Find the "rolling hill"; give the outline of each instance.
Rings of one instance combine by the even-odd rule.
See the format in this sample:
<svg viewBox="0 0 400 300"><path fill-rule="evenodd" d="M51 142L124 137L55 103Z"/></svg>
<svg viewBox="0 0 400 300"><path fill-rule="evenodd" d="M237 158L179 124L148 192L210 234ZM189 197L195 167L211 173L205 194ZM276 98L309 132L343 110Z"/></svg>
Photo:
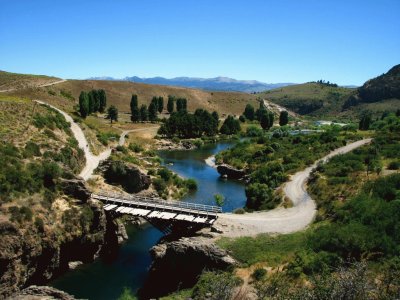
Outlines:
<svg viewBox="0 0 400 300"><path fill-rule="evenodd" d="M53 85L42 87L35 83L37 77L27 77L32 81L24 85L17 85L14 81L13 77L7 77L7 80L3 80L4 86L17 86L17 89L9 92L12 95L34 99L43 99L68 111L72 111L74 106L78 103L79 95L81 91L88 91L92 89L105 89L107 96L107 103L116 105L120 112L129 112L131 95L136 93L138 96L139 104L149 104L153 96L163 96L165 100L165 106L168 95L187 98L189 111L193 111L198 108L206 109L211 111L216 110L220 115L229 114L240 115L248 102L257 107L258 104L256 95L238 92L213 92L195 89L139 83L135 83L126 81L102 80L69 80ZM58 78L46 77L47 82L56 81ZM27 75L20 75L22 79Z"/></svg>
<svg viewBox="0 0 400 300"><path fill-rule="evenodd" d="M122 80L132 82L162 85L183 87L201 89L211 91L233 91L250 93L263 91L286 86L294 84L292 83L275 83L273 84L260 82L255 80L238 80L226 77L205 78L183 77L178 77L169 79L161 77L143 78L135 76L125 78ZM110 77L97 77L89 79L98 80L116 80Z"/></svg>
<svg viewBox="0 0 400 300"><path fill-rule="evenodd" d="M21 89L41 86L57 81L61 80L60 78L42 75L21 74L2 71L0 71L0 91L4 91L16 89Z"/></svg>
<svg viewBox="0 0 400 300"><path fill-rule="evenodd" d="M261 97L285 107L293 111L302 115L308 115L318 117L325 117L339 119L347 119L353 117L358 116L366 111L369 111L377 116L387 111L394 111L400 108L400 64L392 68L386 73L373 79L369 80L362 86L356 89L350 88L330 86L323 83L312 82L303 84L289 86L264 92L259 94Z"/></svg>

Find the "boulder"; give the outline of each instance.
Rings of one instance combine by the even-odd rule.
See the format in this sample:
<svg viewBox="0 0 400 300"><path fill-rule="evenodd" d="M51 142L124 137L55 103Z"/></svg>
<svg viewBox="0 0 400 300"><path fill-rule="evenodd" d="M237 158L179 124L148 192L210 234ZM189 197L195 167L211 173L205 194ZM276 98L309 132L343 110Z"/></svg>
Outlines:
<svg viewBox="0 0 400 300"><path fill-rule="evenodd" d="M185 237L170 241L163 241L151 248L150 252L152 256L153 260L148 277L143 287L139 292L140 298L147 299L160 297L178 289L192 287L196 282L198 277L204 269L211 270L224 270L236 265L236 261L224 250L213 244L211 239L201 236L189 237ZM157 285L157 289L153 288Z"/></svg>
<svg viewBox="0 0 400 300"><path fill-rule="evenodd" d="M82 200L80 201L85 202L90 198L91 194L84 180L82 179L61 179L60 181L62 190L65 194L77 199Z"/></svg>
<svg viewBox="0 0 400 300"><path fill-rule="evenodd" d="M37 300L41 299L66 300L75 300L76 298L67 293L54 288L49 286L39 286L33 285L26 288L15 295L7 299L22 300Z"/></svg>
<svg viewBox="0 0 400 300"><path fill-rule="evenodd" d="M217 166L217 170L220 175L225 178L238 179L240 179L244 177L245 175L245 171L240 169L237 169L233 167L226 164L222 164Z"/></svg>
<svg viewBox="0 0 400 300"><path fill-rule="evenodd" d="M126 192L131 193L137 193L143 190L148 189L151 183L150 176L142 173L138 168L134 166L128 165L121 161L114 161L108 160L101 163L98 169L101 173L102 172L105 179L108 183L113 184L121 185Z"/></svg>

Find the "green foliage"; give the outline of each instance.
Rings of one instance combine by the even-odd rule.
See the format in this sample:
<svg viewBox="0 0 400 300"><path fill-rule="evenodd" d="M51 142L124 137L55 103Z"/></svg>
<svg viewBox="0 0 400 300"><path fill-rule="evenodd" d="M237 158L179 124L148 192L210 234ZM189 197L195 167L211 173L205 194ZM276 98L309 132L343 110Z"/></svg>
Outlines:
<svg viewBox="0 0 400 300"><path fill-rule="evenodd" d="M149 116L147 107L144 103L142 106L141 104L140 111L140 120L144 122L147 121Z"/></svg>
<svg viewBox="0 0 400 300"><path fill-rule="evenodd" d="M252 126L247 127L246 132L246 136L251 137L259 137L264 135L264 133L262 129L254 125L250 125Z"/></svg>
<svg viewBox="0 0 400 300"><path fill-rule="evenodd" d="M172 137L176 136L182 138L195 138L200 137L204 135L211 136L217 134L218 122L207 110L197 109L194 114L189 114L186 110L182 110L176 113L172 113L170 117L160 128L158 132L160 134L168 137Z"/></svg>
<svg viewBox="0 0 400 300"><path fill-rule="evenodd" d="M32 211L29 207L25 206L20 207L12 206L8 208L8 211L11 215L10 221L21 223L24 222L30 222L32 219L33 215Z"/></svg>
<svg viewBox="0 0 400 300"><path fill-rule="evenodd" d="M390 170L399 170L400 168L400 161L393 161L389 163L388 168Z"/></svg>
<svg viewBox="0 0 400 300"><path fill-rule="evenodd" d="M62 115L58 112L50 108L49 108L47 114L40 114L36 113L33 118L33 123L37 128L41 129L46 127L52 130L56 129L57 128L61 130L67 131L70 127L70 123L68 123L65 119L63 115Z"/></svg>
<svg viewBox="0 0 400 300"><path fill-rule="evenodd" d="M167 109L170 114L172 114L173 110L174 112L174 107L175 97L170 95L168 95Z"/></svg>
<svg viewBox="0 0 400 300"><path fill-rule="evenodd" d="M118 300L137 300L137 297L135 296L130 288L125 287L124 286L123 291L121 294L117 299Z"/></svg>
<svg viewBox="0 0 400 300"><path fill-rule="evenodd" d="M307 237L308 231L299 232L281 235L273 236L265 234L258 235L257 237L242 237L234 239L223 238L217 242L218 245L227 250L236 259L245 266L248 266L258 262L267 262L269 266L278 266L290 260L294 257L295 253L304 249L307 249Z"/></svg>
<svg viewBox="0 0 400 300"><path fill-rule="evenodd" d="M252 183L247 185L245 191L247 199L246 203L246 207L253 210L260 210L271 209L275 207L279 202L279 198L273 195L273 191L268 185L261 183Z"/></svg>
<svg viewBox="0 0 400 300"><path fill-rule="evenodd" d="M370 126L371 122L371 115L368 113L365 114L364 113L360 120L359 125L359 129L362 130L368 130Z"/></svg>
<svg viewBox="0 0 400 300"><path fill-rule="evenodd" d="M107 119L110 119L111 124L114 119L114 121L118 121L118 109L113 105L112 105L108 108L107 113Z"/></svg>
<svg viewBox="0 0 400 300"><path fill-rule="evenodd" d="M254 280L258 281L264 278L267 273L267 270L263 268L259 268L255 269L251 275L251 276Z"/></svg>
<svg viewBox="0 0 400 300"><path fill-rule="evenodd" d="M279 120L279 124L280 126L284 126L288 124L289 120L289 116L287 111L281 111L280 113Z"/></svg>
<svg viewBox="0 0 400 300"><path fill-rule="evenodd" d="M131 98L130 106L131 112L131 121L133 122L137 122L141 120L141 117L140 112L138 106L138 102L137 95L135 94L133 94Z"/></svg>
<svg viewBox="0 0 400 300"><path fill-rule="evenodd" d="M79 100L79 108L80 114L82 118L86 118L90 113L89 98L88 93L87 93L83 91L80 93Z"/></svg>
<svg viewBox="0 0 400 300"><path fill-rule="evenodd" d="M260 124L263 129L265 130L269 130L273 125L274 119L274 115L273 113L266 110L262 110L262 111L259 115Z"/></svg>
<svg viewBox="0 0 400 300"><path fill-rule="evenodd" d="M228 272L221 273L215 272L204 272L200 277L197 283L193 289L192 297L195 299L225 300L231 299L235 287L241 284L241 279Z"/></svg>
<svg viewBox="0 0 400 300"><path fill-rule="evenodd" d="M214 200L217 206L222 207L224 205L225 197L221 194L214 194Z"/></svg>
<svg viewBox="0 0 400 300"><path fill-rule="evenodd" d="M145 149L142 146L136 143L130 143L128 147L130 150L136 153L142 152Z"/></svg>
<svg viewBox="0 0 400 300"><path fill-rule="evenodd" d="M157 102L158 100L156 99L155 98L156 102L152 101L149 106L148 111L149 120L152 122L156 121L157 117L158 110L157 106Z"/></svg>
<svg viewBox="0 0 400 300"><path fill-rule="evenodd" d="M99 141L105 146L107 146L109 141L111 140L115 140L119 139L120 136L118 134L111 132L98 132L96 136Z"/></svg>
<svg viewBox="0 0 400 300"><path fill-rule="evenodd" d="M233 116L229 115L225 120L223 124L220 129L220 132L223 134L230 135L237 134L241 129L239 120L235 119Z"/></svg>
<svg viewBox="0 0 400 300"><path fill-rule="evenodd" d="M190 191L194 191L197 190L198 186L196 181L193 179L187 179L185 182L187 187Z"/></svg>
<svg viewBox="0 0 400 300"><path fill-rule="evenodd" d="M35 156L37 156L35 157L41 156L40 147L35 143L31 141L29 141L25 146L23 153L24 158L31 158Z"/></svg>
<svg viewBox="0 0 400 300"><path fill-rule="evenodd" d="M251 121L253 121L255 118L255 112L254 108L251 104L247 104L246 106L243 114L245 118Z"/></svg>

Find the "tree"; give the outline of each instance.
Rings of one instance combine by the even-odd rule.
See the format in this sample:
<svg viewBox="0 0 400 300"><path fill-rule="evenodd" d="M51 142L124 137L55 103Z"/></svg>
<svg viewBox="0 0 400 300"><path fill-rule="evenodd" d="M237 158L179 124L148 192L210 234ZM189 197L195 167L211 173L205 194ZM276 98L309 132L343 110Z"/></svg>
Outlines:
<svg viewBox="0 0 400 300"><path fill-rule="evenodd" d="M104 90L102 89L100 89L99 92L99 112L103 113L105 111L106 103L107 103L106 94Z"/></svg>
<svg viewBox="0 0 400 300"><path fill-rule="evenodd" d="M170 96L169 94L168 98L167 107L168 112L171 114L174 110L174 104L175 98L174 96Z"/></svg>
<svg viewBox="0 0 400 300"><path fill-rule="evenodd" d="M93 90L91 90L88 94L88 100L89 114L95 112L95 98Z"/></svg>
<svg viewBox="0 0 400 300"><path fill-rule="evenodd" d="M255 117L255 113L254 108L251 104L247 104L245 108L245 109L244 113L243 113L246 118L247 119L251 121L253 121Z"/></svg>
<svg viewBox="0 0 400 300"><path fill-rule="evenodd" d="M282 111L280 112L279 121L279 125L282 126L287 125L289 120L288 113L287 111Z"/></svg>
<svg viewBox="0 0 400 300"><path fill-rule="evenodd" d="M183 105L182 100L183 100L182 98L178 98L176 101L176 108L177 112L181 112L179 111L183 110Z"/></svg>
<svg viewBox="0 0 400 300"><path fill-rule="evenodd" d="M371 115L369 113L365 113L361 118L359 124L359 129L362 130L368 130L370 126L371 120Z"/></svg>
<svg viewBox="0 0 400 300"><path fill-rule="evenodd" d="M223 124L220 129L220 131L222 134L226 134L230 135L238 133L241 129L239 120L235 119L233 116L229 115L225 120Z"/></svg>
<svg viewBox="0 0 400 300"><path fill-rule="evenodd" d="M113 105L112 105L108 108L107 113L107 118L110 119L111 124L114 119L114 121L118 121L118 109Z"/></svg>
<svg viewBox="0 0 400 300"><path fill-rule="evenodd" d="M222 207L224 205L225 197L221 194L214 194L214 199L217 206Z"/></svg>
<svg viewBox="0 0 400 300"><path fill-rule="evenodd" d="M82 118L86 118L89 113L89 102L88 95L86 92L82 91L79 97L79 105L80 113Z"/></svg>
<svg viewBox="0 0 400 300"><path fill-rule="evenodd" d="M184 98L182 100L182 109L186 111L187 109L187 100L188 99Z"/></svg>
<svg viewBox="0 0 400 300"><path fill-rule="evenodd" d="M158 106L158 112L161 113L162 113L162 112L164 108L164 101L163 97L158 97L158 103L157 108Z"/></svg>
<svg viewBox="0 0 400 300"><path fill-rule="evenodd" d="M156 104L157 100L156 102L152 101L149 106L148 111L148 116L150 121L153 122L157 119L157 106Z"/></svg>
<svg viewBox="0 0 400 300"><path fill-rule="evenodd" d="M212 112L212 116L218 123L219 121L219 116L217 112L215 111Z"/></svg>
<svg viewBox="0 0 400 300"><path fill-rule="evenodd" d="M140 113L141 121L147 121L148 119L148 112L147 107L144 103L140 108Z"/></svg>
<svg viewBox="0 0 400 300"><path fill-rule="evenodd" d="M269 130L270 126L269 128L270 121L268 112L265 110L264 110L261 115L260 118L260 123L261 127L265 130Z"/></svg>
<svg viewBox="0 0 400 300"><path fill-rule="evenodd" d="M140 121L140 112L138 106L138 104L137 95L133 94L131 98L130 106L131 112L131 120L132 122L136 122Z"/></svg>

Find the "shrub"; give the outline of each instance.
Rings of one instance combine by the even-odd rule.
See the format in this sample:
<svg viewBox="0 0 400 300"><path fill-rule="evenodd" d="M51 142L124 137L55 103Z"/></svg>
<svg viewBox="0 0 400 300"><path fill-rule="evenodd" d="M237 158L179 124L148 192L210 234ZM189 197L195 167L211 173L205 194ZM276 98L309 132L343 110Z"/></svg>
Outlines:
<svg viewBox="0 0 400 300"><path fill-rule="evenodd" d="M160 178L157 178L153 180L153 183L152 181L154 187L160 196L165 190L166 190L167 186L164 180Z"/></svg>
<svg viewBox="0 0 400 300"><path fill-rule="evenodd" d="M186 183L186 187L191 191L197 190L198 186L197 187L197 182L193 179L188 179L184 182Z"/></svg>
<svg viewBox="0 0 400 300"><path fill-rule="evenodd" d="M233 213L236 214L244 214L245 212L246 211L242 208L238 208L234 210Z"/></svg>
<svg viewBox="0 0 400 300"><path fill-rule="evenodd" d="M389 163L388 168L390 170L396 170L400 169L400 161L393 161Z"/></svg>
<svg viewBox="0 0 400 300"><path fill-rule="evenodd" d="M129 146L128 146L130 150L136 153L142 152L144 150L142 146L138 144L134 143L130 143Z"/></svg>
<svg viewBox="0 0 400 300"><path fill-rule="evenodd" d="M23 155L25 158L30 158L34 156L41 156L40 147L35 143L31 141L29 141L26 145L24 150Z"/></svg>
<svg viewBox="0 0 400 300"><path fill-rule="evenodd" d="M251 276L254 280L258 281L264 278L267 272L264 268L259 268L255 269L253 273L252 272Z"/></svg>

